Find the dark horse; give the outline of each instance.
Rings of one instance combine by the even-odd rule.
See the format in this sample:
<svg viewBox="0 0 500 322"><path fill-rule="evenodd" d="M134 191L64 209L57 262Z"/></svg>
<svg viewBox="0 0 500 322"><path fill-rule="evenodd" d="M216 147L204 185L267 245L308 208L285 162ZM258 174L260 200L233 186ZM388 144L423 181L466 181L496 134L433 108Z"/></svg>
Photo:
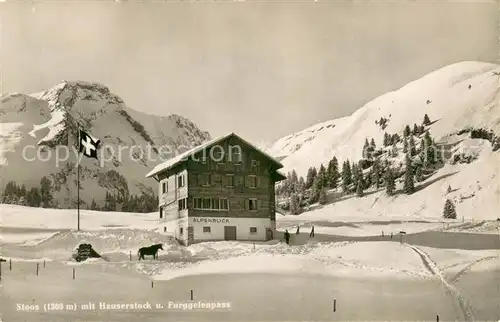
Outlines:
<svg viewBox="0 0 500 322"><path fill-rule="evenodd" d="M163 250L162 245L164 244L157 244L147 247L143 247L139 249L137 255L138 253L139 261L142 259L140 258L145 259L144 256L147 255L152 255L154 259L157 259L158 257L158 252L159 250Z"/></svg>

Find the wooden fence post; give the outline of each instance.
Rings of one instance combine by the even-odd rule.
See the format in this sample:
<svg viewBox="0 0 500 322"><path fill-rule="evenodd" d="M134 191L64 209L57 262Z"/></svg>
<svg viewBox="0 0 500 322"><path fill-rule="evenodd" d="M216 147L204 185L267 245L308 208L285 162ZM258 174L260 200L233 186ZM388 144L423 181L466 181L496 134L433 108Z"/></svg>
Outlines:
<svg viewBox="0 0 500 322"><path fill-rule="evenodd" d="M9 269L11 272L12 268L12 262L10 258L9 260Z"/></svg>
<svg viewBox="0 0 500 322"><path fill-rule="evenodd" d="M336 312L336 299L334 299L333 306L333 312Z"/></svg>
<svg viewBox="0 0 500 322"><path fill-rule="evenodd" d="M75 279L75 268L73 268L73 279Z"/></svg>
<svg viewBox="0 0 500 322"><path fill-rule="evenodd" d="M151 281L151 288L153 288L154 283L155 282Z"/></svg>
<svg viewBox="0 0 500 322"><path fill-rule="evenodd" d="M439 322L439 315L436 316L436 321Z"/></svg>
<svg viewBox="0 0 500 322"><path fill-rule="evenodd" d="M46 265L46 260L44 260L43 265L44 269Z"/></svg>
<svg viewBox="0 0 500 322"><path fill-rule="evenodd" d="M132 261L132 255L131 250L129 256L130 261Z"/></svg>
<svg viewBox="0 0 500 322"><path fill-rule="evenodd" d="M193 300L193 290L191 290L191 300Z"/></svg>
<svg viewBox="0 0 500 322"><path fill-rule="evenodd" d="M1 282L2 270L1 271L2 264L1 266L2 262L0 260L0 280Z"/></svg>
<svg viewBox="0 0 500 322"><path fill-rule="evenodd" d="M36 274L38 277L39 273L39 263L37 263L36 268Z"/></svg>

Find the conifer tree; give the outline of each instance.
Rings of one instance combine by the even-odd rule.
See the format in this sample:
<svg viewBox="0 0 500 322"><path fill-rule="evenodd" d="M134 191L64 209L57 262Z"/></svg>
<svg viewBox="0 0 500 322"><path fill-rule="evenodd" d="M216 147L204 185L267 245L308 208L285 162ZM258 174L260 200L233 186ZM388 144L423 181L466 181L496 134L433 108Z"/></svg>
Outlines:
<svg viewBox="0 0 500 322"><path fill-rule="evenodd" d="M370 146L374 151L376 148L376 144L374 140L374 138L372 138L370 142Z"/></svg>
<svg viewBox="0 0 500 322"><path fill-rule="evenodd" d="M406 137L404 137L403 142L403 153L408 153L408 141Z"/></svg>
<svg viewBox="0 0 500 322"><path fill-rule="evenodd" d="M423 180L423 172L421 164L420 166L419 164L416 168L415 173L416 171L415 176L415 180L418 182L422 182Z"/></svg>
<svg viewBox="0 0 500 322"><path fill-rule="evenodd" d="M356 193L358 197L363 197L364 193L363 191L364 187L364 184L362 176L360 176L358 181L356 189Z"/></svg>
<svg viewBox="0 0 500 322"><path fill-rule="evenodd" d="M317 175L313 184L311 193L310 197L310 201L311 203L315 203L318 202L321 192L325 190L324 187L322 180L319 175L318 176Z"/></svg>
<svg viewBox="0 0 500 322"><path fill-rule="evenodd" d="M423 123L421 123L425 126L427 126L431 124L431 122L428 115L426 113L424 116Z"/></svg>
<svg viewBox="0 0 500 322"><path fill-rule="evenodd" d="M31 207L39 207L41 203L41 197L39 191L40 190L36 187L32 187L27 193L26 198L27 205Z"/></svg>
<svg viewBox="0 0 500 322"><path fill-rule="evenodd" d="M299 194L303 194L305 190L305 181L303 177L301 176L298 181L297 187L297 191Z"/></svg>
<svg viewBox="0 0 500 322"><path fill-rule="evenodd" d="M322 188L323 188L327 187L328 181L326 169L323 164L321 164L318 172L316 178L317 176L319 186Z"/></svg>
<svg viewBox="0 0 500 322"><path fill-rule="evenodd" d="M376 159L372 167L372 180L375 185L376 189L379 189L380 185L380 164L378 159Z"/></svg>
<svg viewBox="0 0 500 322"><path fill-rule="evenodd" d="M410 138L408 144L408 149L410 153L411 156L413 156L417 154L415 141L413 136L410 136Z"/></svg>
<svg viewBox="0 0 500 322"><path fill-rule="evenodd" d="M406 125L405 129L404 130L404 137L407 137L411 135L411 130L409 125Z"/></svg>
<svg viewBox="0 0 500 322"><path fill-rule="evenodd" d="M395 191L395 178L393 172L393 170L389 167L386 172L385 174L386 188L386 192L389 196L393 196Z"/></svg>
<svg viewBox="0 0 500 322"><path fill-rule="evenodd" d="M415 191L414 180L413 170L410 157L407 153L405 160L406 169L405 170L404 184L403 189L406 194L411 194Z"/></svg>
<svg viewBox="0 0 500 322"><path fill-rule="evenodd" d="M44 208L48 208L52 207L53 202L52 189L52 181L45 176L41 178L40 183L40 192L41 204Z"/></svg>
<svg viewBox="0 0 500 322"><path fill-rule="evenodd" d="M391 149L391 156L393 157L397 157L398 153L397 146L395 142L394 142Z"/></svg>
<svg viewBox="0 0 500 322"><path fill-rule="evenodd" d="M391 137L386 131L384 134L383 145L386 147L390 145L391 143L390 144Z"/></svg>
<svg viewBox="0 0 500 322"><path fill-rule="evenodd" d="M454 204L452 200L451 199L447 199L445 202L443 213L443 217L447 219L456 219L457 217L456 209Z"/></svg>
<svg viewBox="0 0 500 322"><path fill-rule="evenodd" d="M308 170L308 172L306 178L305 187L306 189L310 189L312 186L313 185L316 174L316 168L314 167L310 167Z"/></svg>
<svg viewBox="0 0 500 322"><path fill-rule="evenodd" d="M413 128L412 133L414 136L418 136L419 134L419 129L417 125L418 124L414 124Z"/></svg>
<svg viewBox="0 0 500 322"><path fill-rule="evenodd" d="M354 162L351 167L352 175L352 182L354 186L354 189L352 190L356 191L359 178L359 174L358 167Z"/></svg>
<svg viewBox="0 0 500 322"><path fill-rule="evenodd" d="M290 212L294 215L296 215L300 213L300 202L299 195L296 193L292 193L290 199Z"/></svg>
<svg viewBox="0 0 500 322"><path fill-rule="evenodd" d="M327 203L326 188L325 190L324 188L319 191L318 202L319 204L323 205Z"/></svg>
<svg viewBox="0 0 500 322"><path fill-rule="evenodd" d="M290 183L289 181L290 187L290 193L295 193L297 192L298 178L297 174L295 170L292 170L290 177Z"/></svg>
<svg viewBox="0 0 500 322"><path fill-rule="evenodd" d="M429 132L426 132L424 137L425 165L427 167L434 165L436 161L435 154L437 152L436 150Z"/></svg>
<svg viewBox="0 0 500 322"><path fill-rule="evenodd" d="M334 156L330 161L328 165L327 173L328 183L329 188L337 188L337 182L339 178L339 175L338 162L337 158Z"/></svg>
<svg viewBox="0 0 500 322"><path fill-rule="evenodd" d="M364 158L368 158L369 152L369 143L367 138L365 138L365 142L363 146L362 157Z"/></svg>
<svg viewBox="0 0 500 322"><path fill-rule="evenodd" d="M347 192L348 190L349 185L352 183L352 176L350 164L349 160L347 160L343 163L342 176L342 187L344 192Z"/></svg>

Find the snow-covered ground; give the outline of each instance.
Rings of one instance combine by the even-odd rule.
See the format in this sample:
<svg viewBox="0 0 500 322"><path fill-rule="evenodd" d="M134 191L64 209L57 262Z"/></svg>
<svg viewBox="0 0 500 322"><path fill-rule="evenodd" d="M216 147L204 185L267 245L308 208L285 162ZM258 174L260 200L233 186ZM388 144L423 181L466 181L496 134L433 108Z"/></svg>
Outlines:
<svg viewBox="0 0 500 322"><path fill-rule="evenodd" d="M82 227L90 227L84 231L74 231L75 211L42 209L0 204L2 243L0 256L13 264L3 263L2 280L4 291L10 297L0 300L0 309L9 317L21 318L20 313L11 309L16 302L45 303L64 300L79 304L98 301L127 303L148 300L158 303L189 298L189 289L195 289L195 297L200 300L221 299L232 301L235 307L230 317L216 316L217 320L236 320L255 311L248 303L265 308L272 306L275 310L260 311L259 318L283 317L284 305L277 294L263 301L255 289L242 293L239 288L249 290L251 286L278 288L293 293L333 296L327 291L334 289L342 304L342 319L367 319L369 315L390 319L413 318L422 320L432 303L440 303L431 309L455 321L471 313L470 304L455 287L472 287L467 283L461 286L460 281L468 282L468 274L479 274L491 287L491 278L500 271L499 250L462 251L409 245L391 241L362 241L320 242L312 240L300 245L290 245L277 241L252 243L231 241L206 242L183 247L170 237L156 231L156 214L113 213L82 211ZM89 321L101 321L105 313L107 322L117 319L124 321L136 320L138 314L147 314L148 321L181 320L185 316L165 315L165 310L149 311L121 311L112 315L104 311L79 311L76 316ZM76 245L89 242L104 258L76 263L69 258ZM139 247L160 242L164 244L164 250L160 251L158 260L137 261L136 252ZM40 321L67 321L69 316L59 312L32 314ZM494 302L481 302L480 318L490 319ZM396 297L399 306L405 308L403 313L389 309L378 311L379 306L394 304ZM323 318L328 310L322 301L321 307L306 314ZM348 304L355 300L365 303L380 303L363 309ZM300 297L289 298L294 307L302 305L306 300ZM360 216L352 219L368 227L370 218ZM315 220L325 222L329 219L317 213L310 216ZM396 216L376 218L380 220L405 219ZM284 224L289 216L280 216L278 220ZM35 262L39 264L40 273L37 277ZM463 308L458 310L453 307L458 302ZM76 279L72 280L72 269L76 271ZM415 306L415 302L427 308L421 309ZM347 219L337 216L336 221Z"/></svg>
<svg viewBox="0 0 500 322"><path fill-rule="evenodd" d="M0 229L1 232L0 237L0 244L19 244L27 246L32 245L36 245L52 237L58 233L56 232L36 232L10 233L6 232Z"/></svg>
<svg viewBox="0 0 500 322"><path fill-rule="evenodd" d="M53 229L77 229L77 209L54 209L25 207L16 205L4 204L0 204L0 227L34 228ZM158 220L158 213L133 213L111 212L84 210L80 210L80 228L83 230L93 230L119 228L150 229L154 229L158 228L157 218Z"/></svg>
<svg viewBox="0 0 500 322"><path fill-rule="evenodd" d="M184 267L173 269L169 267L160 272L152 278L160 280L167 280L183 276L207 274L254 273L277 273L281 274L294 273L329 275L347 275L358 276L362 275L394 277L406 275L425 278L429 276L426 272L418 257L414 256L410 250L396 243L371 242L359 243L341 242L343 243L316 243L291 247L282 243L275 245L259 245L254 249L249 243L245 250L238 246L238 251L223 255L224 251L214 252L212 259L194 263L189 263ZM198 251L206 245L210 250L221 249L227 249L226 241L198 246ZM381 252L387 256L380 256ZM201 253L207 253L201 249Z"/></svg>

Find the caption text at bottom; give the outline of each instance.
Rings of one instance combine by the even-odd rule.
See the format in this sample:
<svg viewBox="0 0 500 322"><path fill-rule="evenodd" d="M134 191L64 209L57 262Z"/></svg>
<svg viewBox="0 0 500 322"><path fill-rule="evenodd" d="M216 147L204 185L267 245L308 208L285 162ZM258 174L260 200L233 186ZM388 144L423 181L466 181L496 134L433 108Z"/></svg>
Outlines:
<svg viewBox="0 0 500 322"><path fill-rule="evenodd" d="M34 312L41 311L46 312L69 311L114 311L125 310L129 311L152 310L170 310L181 311L218 310L231 310L231 303L229 302L186 301L168 301L167 304L146 302L140 303L136 302L132 303L119 303L97 302L89 302L80 304L74 303L63 303L59 302L39 304L16 304L16 310L19 312Z"/></svg>

